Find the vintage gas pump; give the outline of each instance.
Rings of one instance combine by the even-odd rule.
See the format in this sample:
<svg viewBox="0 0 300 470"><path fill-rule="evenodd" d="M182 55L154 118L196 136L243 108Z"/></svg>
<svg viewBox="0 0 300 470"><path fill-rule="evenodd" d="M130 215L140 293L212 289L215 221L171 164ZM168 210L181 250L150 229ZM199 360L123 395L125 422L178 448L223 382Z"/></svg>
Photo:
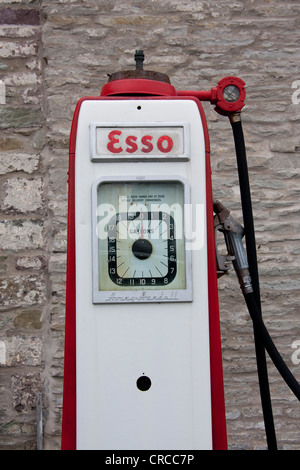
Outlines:
<svg viewBox="0 0 300 470"><path fill-rule="evenodd" d="M209 143L206 121L200 99L205 99L232 111L242 108L245 94L242 80L232 77L226 78L209 92L177 92L165 74L143 70L143 53L136 51L136 70L113 73L98 97L80 99L72 123L70 145L66 333L62 449L225 449L227 445L221 353L212 194L210 174Z"/></svg>
<svg viewBox="0 0 300 470"><path fill-rule="evenodd" d="M143 51L135 51L136 70L112 73L98 97L83 98L78 102L73 119L70 143L68 236L65 355L62 449L227 449L217 283L215 239L208 131L201 101L210 101L219 113L231 116L232 123L243 106L245 95L244 82L236 77L223 78L211 91L177 91L165 74L143 70ZM249 277L246 264L239 279L246 290ZM219 220L223 207L215 203Z"/></svg>

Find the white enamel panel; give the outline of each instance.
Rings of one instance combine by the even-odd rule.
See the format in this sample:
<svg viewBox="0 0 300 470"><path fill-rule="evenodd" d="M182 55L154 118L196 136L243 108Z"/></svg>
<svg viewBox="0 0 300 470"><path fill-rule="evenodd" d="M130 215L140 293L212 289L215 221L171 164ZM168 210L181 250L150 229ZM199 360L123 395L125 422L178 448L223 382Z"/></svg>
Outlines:
<svg viewBox="0 0 300 470"><path fill-rule="evenodd" d="M84 101L79 114L76 148L75 180L76 280L77 443L77 449L212 449L209 344L205 205L206 199L204 135L198 108L192 100L112 100L94 101ZM188 302L132 302L105 304L93 304L92 197L92 187L96 180L105 177L139 178L155 175L163 180L173 175L188 180L190 189L191 213L195 212L193 229L187 238L187 245L192 259L190 280L193 291L193 300ZM154 161L92 162L90 151L90 127L92 123L109 122L142 123L165 122L188 122L189 132L189 161ZM136 385L137 378L147 375L151 380L151 387L146 391L139 390Z"/></svg>

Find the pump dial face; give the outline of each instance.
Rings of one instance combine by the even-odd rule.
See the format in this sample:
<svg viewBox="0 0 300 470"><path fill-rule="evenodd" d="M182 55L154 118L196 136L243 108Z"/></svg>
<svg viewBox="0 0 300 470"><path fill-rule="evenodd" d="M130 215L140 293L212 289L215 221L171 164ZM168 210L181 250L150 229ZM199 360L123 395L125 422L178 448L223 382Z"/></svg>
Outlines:
<svg viewBox="0 0 300 470"><path fill-rule="evenodd" d="M178 181L150 182L106 182L99 185L97 193L97 205L98 221L97 225L98 249L99 290L123 290L184 289L186 285L186 267L184 233L183 227L184 215L184 184Z"/></svg>
<svg viewBox="0 0 300 470"><path fill-rule="evenodd" d="M150 211L145 213L143 211L134 213L119 213L112 217L108 224L108 273L110 278L115 284L129 287L136 286L166 286L172 283L177 274L175 228L174 218L167 213L162 211L154 212Z"/></svg>

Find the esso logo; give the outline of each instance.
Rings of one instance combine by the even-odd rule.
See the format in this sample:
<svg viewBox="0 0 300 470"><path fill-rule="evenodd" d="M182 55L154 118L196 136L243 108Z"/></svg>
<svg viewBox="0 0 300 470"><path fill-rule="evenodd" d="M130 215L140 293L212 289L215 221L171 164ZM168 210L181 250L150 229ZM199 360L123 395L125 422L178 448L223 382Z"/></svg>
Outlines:
<svg viewBox="0 0 300 470"><path fill-rule="evenodd" d="M142 160L152 159L186 158L187 148L189 140L188 131L184 124L180 123L163 123L158 125L151 123L150 125L135 123L127 126L122 123L115 123L114 126L108 125L102 125L95 123L90 127L91 133L90 132L91 141L92 161L104 160L108 157L108 161L112 159L121 160L125 157L129 160L136 158Z"/></svg>
<svg viewBox="0 0 300 470"><path fill-rule="evenodd" d="M126 135L120 130L115 129L109 132L108 137L107 150L113 154L125 154L123 153L132 154L138 152L144 154L158 153L167 154L171 152L174 146L174 142L171 136L166 134L165 135L155 136L149 133L141 136L133 135Z"/></svg>

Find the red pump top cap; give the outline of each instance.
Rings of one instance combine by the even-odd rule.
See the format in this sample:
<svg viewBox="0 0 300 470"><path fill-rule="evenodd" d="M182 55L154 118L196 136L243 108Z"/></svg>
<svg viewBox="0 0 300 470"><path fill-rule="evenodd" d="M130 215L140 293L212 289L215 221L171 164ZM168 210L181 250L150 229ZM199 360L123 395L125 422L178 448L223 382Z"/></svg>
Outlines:
<svg viewBox="0 0 300 470"><path fill-rule="evenodd" d="M155 80L147 79L128 78L126 79L120 79L109 82L103 86L100 96L133 95L146 95L169 96L176 96L176 90L171 84Z"/></svg>

